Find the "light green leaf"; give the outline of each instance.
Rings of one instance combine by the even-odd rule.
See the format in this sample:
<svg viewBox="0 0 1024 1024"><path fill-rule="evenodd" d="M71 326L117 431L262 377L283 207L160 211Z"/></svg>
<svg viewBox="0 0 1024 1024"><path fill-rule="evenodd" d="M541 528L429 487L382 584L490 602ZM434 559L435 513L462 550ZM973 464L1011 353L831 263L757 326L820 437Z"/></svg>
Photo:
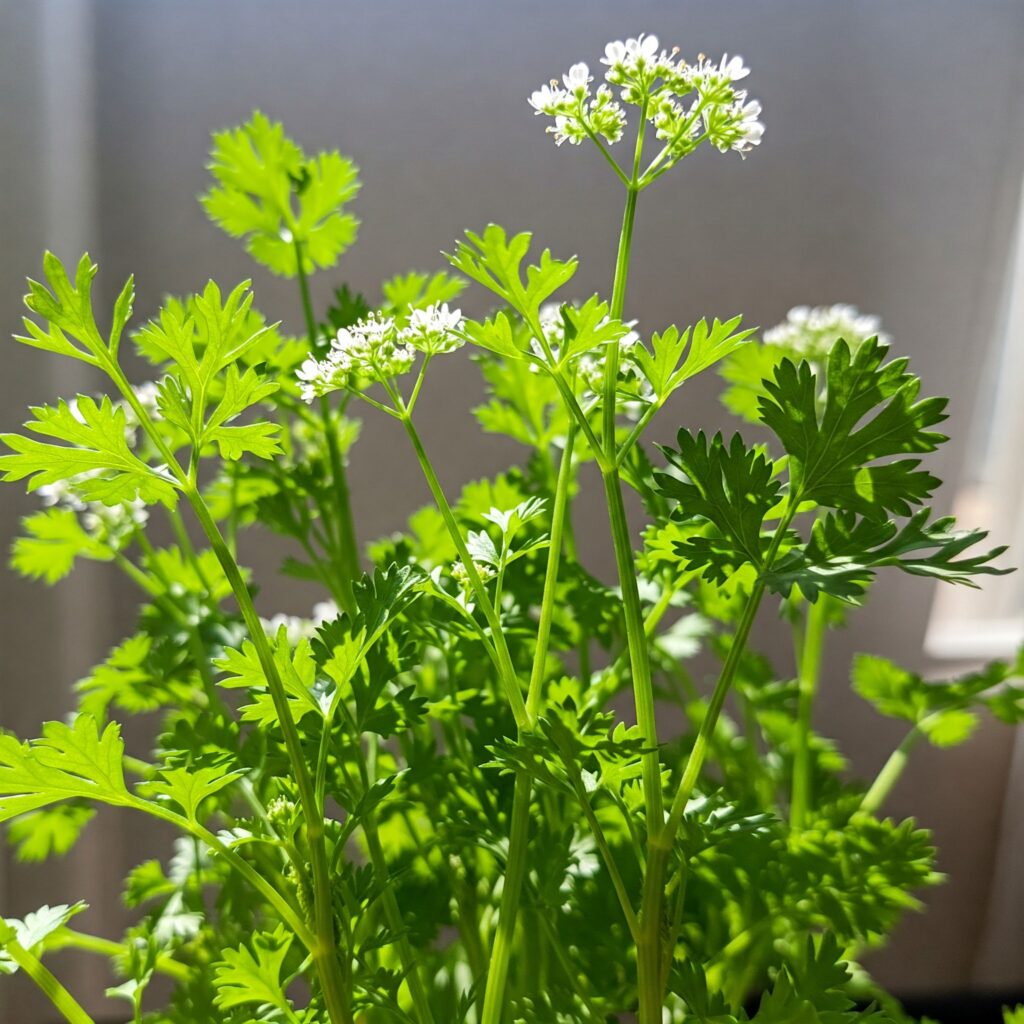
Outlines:
<svg viewBox="0 0 1024 1024"><path fill-rule="evenodd" d="M354 162L332 150L308 159L298 145L285 136L282 125L257 111L248 122L235 129L214 134L210 169L217 183L201 200L210 218L231 236L245 239L245 247L252 257L276 273L293 278L298 272L296 242L301 247L305 271L332 266L355 239L358 220L343 208L361 188Z"/></svg>
<svg viewBox="0 0 1024 1024"><path fill-rule="evenodd" d="M53 857L63 856L74 846L85 827L95 815L95 810L79 803L62 803L30 812L9 822L7 832L9 841L16 847L16 858L23 862L41 862Z"/></svg>
<svg viewBox="0 0 1024 1024"><path fill-rule="evenodd" d="M286 627L282 626L277 635L271 642L275 662L285 690L292 717L297 722L311 711L323 717L324 707L314 689L316 685L316 666L308 639L301 639L293 650L288 639ZM240 649L227 649L223 658L213 664L227 675L219 683L226 688L246 688L254 699L253 703L243 706L241 712L243 719L266 725L276 723L278 716L268 686L265 673L255 645L247 639Z"/></svg>
<svg viewBox="0 0 1024 1024"><path fill-rule="evenodd" d="M191 770L180 768L160 770L161 781L148 782L140 790L145 796L159 800L171 800L179 806L190 821L198 824L198 813L201 803L234 782L244 771L240 769L228 772L218 767L206 767Z"/></svg>
<svg viewBox="0 0 1024 1024"><path fill-rule="evenodd" d="M88 475L86 479L76 480L76 488L84 500L97 500L109 505L140 499L148 503L176 504L177 492L174 482L138 458L130 449L126 437L126 419L124 409L116 406L105 396L100 403L86 396L79 396L74 409L61 399L57 407L41 406L30 409L36 418L24 424L28 431L65 443L54 444L17 434L0 435L0 439L13 453L0 456L0 465L6 481L30 477L29 489Z"/></svg>
<svg viewBox="0 0 1024 1024"><path fill-rule="evenodd" d="M0 734L0 822L65 799L78 798L118 805L129 805L133 799L125 784L122 764L124 747L117 723L111 723L100 733L95 719L89 714L78 714L69 725L59 721L44 724L42 737L24 744L9 734Z"/></svg>
<svg viewBox="0 0 1024 1024"><path fill-rule="evenodd" d="M631 350L630 356L651 385L656 397L662 401L685 382L734 352L745 343L753 330L736 331L742 318L738 316L723 323L716 318L710 328L703 317L695 326L680 333L674 325L662 333L651 336L651 351L639 344Z"/></svg>
<svg viewBox="0 0 1024 1024"><path fill-rule="evenodd" d="M20 919L0 919L0 948L15 940L23 949L37 956L45 949L46 940L61 929L75 915L87 909L87 904L81 901L71 905L44 906ZM13 974L18 970L17 965L6 952L0 952L0 974Z"/></svg>
<svg viewBox="0 0 1024 1024"><path fill-rule="evenodd" d="M540 305L573 277L577 267L577 260L560 261L552 257L549 250L542 251L538 264L527 267L525 284L523 280L522 263L529 249L532 236L526 232L518 234L509 239L504 229L494 224L489 224L481 235L471 231L466 231L466 240L458 243L455 254L448 257L451 263L469 277L491 290L519 312L530 324L538 322Z"/></svg>
<svg viewBox="0 0 1024 1024"><path fill-rule="evenodd" d="M610 319L608 315L609 307L595 295L578 308L567 305L562 306L562 317L565 328L565 341L559 356L559 363L564 364L583 354L592 352L604 345L621 338L628 333L629 328L619 320Z"/></svg>
<svg viewBox="0 0 1024 1024"><path fill-rule="evenodd" d="M110 561L115 555L110 547L89 535L82 527L76 512L68 508L50 508L24 518L22 522L25 534L15 540L12 550L11 565L20 574L30 578L43 579L50 585L68 575L78 557L101 561Z"/></svg>
<svg viewBox="0 0 1024 1024"><path fill-rule="evenodd" d="M104 339L97 326L91 305L91 286L98 269L86 253L80 258L73 285L60 259L48 250L44 256L44 272L50 288L29 278L29 291L24 300L28 309L48 322L45 328L28 318L22 321L29 334L15 338L23 343L98 366L109 366L116 352L118 341L125 323L131 314L133 291L132 279L126 283L116 302L110 341Z"/></svg>
<svg viewBox="0 0 1024 1024"><path fill-rule="evenodd" d="M456 298L466 288L466 282L461 278L443 271L430 276L425 273L411 271L404 274L396 275L382 284L383 308L386 313L395 317L400 323L404 323L412 310L450 301Z"/></svg>
<svg viewBox="0 0 1024 1024"><path fill-rule="evenodd" d="M239 1006L252 1004L272 1006L285 1011L290 1010L290 1003L284 993L281 975L293 938L282 923L273 933L259 933L254 936L251 950L243 945L236 950L228 949L222 951L223 960L214 966L214 983L217 990L215 1001L220 1008L226 1010Z"/></svg>

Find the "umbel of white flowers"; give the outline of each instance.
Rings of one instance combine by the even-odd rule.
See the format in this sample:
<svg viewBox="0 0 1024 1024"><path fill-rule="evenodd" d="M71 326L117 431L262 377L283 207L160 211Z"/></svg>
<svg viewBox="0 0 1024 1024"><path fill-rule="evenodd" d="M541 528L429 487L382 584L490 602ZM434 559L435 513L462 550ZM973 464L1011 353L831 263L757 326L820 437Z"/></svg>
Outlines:
<svg viewBox="0 0 1024 1024"><path fill-rule="evenodd" d="M642 116L653 124L658 138L664 140L674 162L707 140L721 151L734 150L744 154L760 143L765 128L759 120L762 105L733 84L750 74L741 57L725 55L717 65L701 54L695 63L677 59L678 49L660 51L657 36L641 34L638 38L608 43L601 63L606 64L605 81L592 94L590 85L594 80L587 63L575 63L563 77L561 86L556 78L531 94L529 101L536 114L552 117L554 122L548 129L558 143L580 144L588 138L613 144L621 140L626 122L625 112L614 96L612 87L618 88L621 102L641 108Z"/></svg>
<svg viewBox="0 0 1024 1024"><path fill-rule="evenodd" d="M451 352L462 346L464 339L457 332L461 331L463 319L460 309L451 310L446 302L413 311L406 326L400 328L395 319L373 313L350 327L339 330L324 359L308 358L297 372L303 400L310 402L320 396L352 386L360 381L376 382L389 379L409 371L414 363L416 350L430 356Z"/></svg>
<svg viewBox="0 0 1024 1024"><path fill-rule="evenodd" d="M838 339L843 338L854 350L870 337L876 337L884 344L889 343L889 336L880 330L880 317L869 314L863 314L853 305L841 303L828 306L810 307L800 305L789 310L785 321L766 331L763 336L766 343L787 348L810 359L823 359Z"/></svg>

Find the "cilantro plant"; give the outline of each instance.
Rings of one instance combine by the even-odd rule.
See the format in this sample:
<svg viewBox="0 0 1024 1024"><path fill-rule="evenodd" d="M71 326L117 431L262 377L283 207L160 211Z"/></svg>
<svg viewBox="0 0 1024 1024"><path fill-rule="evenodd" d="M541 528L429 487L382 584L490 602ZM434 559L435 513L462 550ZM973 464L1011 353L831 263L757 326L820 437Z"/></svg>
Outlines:
<svg viewBox="0 0 1024 1024"><path fill-rule="evenodd" d="M492 223L455 244L447 271L398 275L368 298L340 283L330 309L314 308L308 277L334 268L356 236L357 169L336 151L309 156L264 115L214 137L207 214L271 272L295 279L304 319L297 337L256 310L249 281L168 300L146 322L134 317L131 279L109 309L97 309L88 255L71 272L51 253L29 291L23 343L101 370L107 392L34 407L23 432L5 435L0 470L43 499L13 547L13 568L54 585L81 559L109 562L140 590L136 630L75 687L77 711L28 742L0 734L0 817L23 860L66 855L101 803L161 821L179 833L167 857L138 865L124 883L134 923L119 940L82 931L79 903L0 922L0 972L25 971L71 1024L92 1019L44 962L61 947L111 958L113 997L135 1023L321 1024L571 1022L830 1024L908 1019L859 964L938 878L928 832L885 815L886 798L917 743L960 744L986 712L1013 724L1024 716L1019 664L995 664L941 686L867 653L853 663L853 687L882 714L906 721L906 737L874 781L853 780L837 747L811 729L829 637L889 572L972 586L1002 552L928 507L939 481L926 468L946 413L868 319L849 307L797 311L763 338L732 316L641 329L626 301L638 199L698 148L746 155L761 141L760 105L736 85L749 74L740 57L687 63L644 36L608 45L600 87L582 63L529 99L559 143L594 146L624 187L625 205L610 295L574 296L576 264ZM418 427L418 402L453 351L470 345L488 391L475 420L523 447L520 464L447 494ZM362 427L350 414L358 406L370 431L386 416L401 424L432 497L402 533L361 546L350 506L346 464ZM293 546L281 571L320 588L320 601L308 616L259 616L255 580L237 559L240 533L263 528ZM677 391L709 386L716 368L749 435L712 435L659 414ZM601 478L618 578L594 577L573 525L573 502ZM749 645L759 615L792 632L795 662L775 665ZM139 714L151 720L152 747L126 751L118 720ZM469 281L491 299L491 315L473 321L452 305ZM152 367L153 383L131 384L126 348ZM630 111L636 115L627 159L614 157Z"/></svg>

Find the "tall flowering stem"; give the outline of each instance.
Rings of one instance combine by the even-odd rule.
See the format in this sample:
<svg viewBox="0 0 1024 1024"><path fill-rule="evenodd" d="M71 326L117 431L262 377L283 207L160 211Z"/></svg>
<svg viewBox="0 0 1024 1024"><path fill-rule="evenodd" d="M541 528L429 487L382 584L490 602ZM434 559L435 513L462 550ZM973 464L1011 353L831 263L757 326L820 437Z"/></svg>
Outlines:
<svg viewBox="0 0 1024 1024"><path fill-rule="evenodd" d="M351 504L351 498L344 461L338 443L336 427L327 396L321 396L319 404L324 434L326 440L338 518L338 542L339 547L336 585L339 602L348 612L354 613L355 607L352 584L359 571L359 555ZM296 239L295 247L297 274L308 340L311 350L315 345L317 333L302 244Z"/></svg>
<svg viewBox="0 0 1024 1024"><path fill-rule="evenodd" d="M576 63L563 78L564 89L554 81L529 97L535 112L555 119L549 130L558 144L592 140L627 188L609 315L616 320L623 316L639 193L704 142L745 154L761 141L760 104L732 85L749 74L741 58L725 56L717 66L701 56L695 64L675 60L677 51L659 51L657 37L642 35L635 39L607 44L604 58L607 83L590 96L588 66ZM643 419L620 450L616 434L621 342L613 340L606 346L601 445L594 453L601 468L622 600L637 722L645 743L642 773L648 840L648 856L637 938L639 1024L660 1024L664 1000L666 952L662 938L666 871L683 812L700 772L707 747L764 590L755 588L689 760L666 823L650 655L638 587L637 572L619 472L622 460L648 421ZM622 102L640 108L631 172L627 176L605 147L620 140L626 119L608 86L619 88ZM664 145L645 170L641 170L645 131L649 121Z"/></svg>

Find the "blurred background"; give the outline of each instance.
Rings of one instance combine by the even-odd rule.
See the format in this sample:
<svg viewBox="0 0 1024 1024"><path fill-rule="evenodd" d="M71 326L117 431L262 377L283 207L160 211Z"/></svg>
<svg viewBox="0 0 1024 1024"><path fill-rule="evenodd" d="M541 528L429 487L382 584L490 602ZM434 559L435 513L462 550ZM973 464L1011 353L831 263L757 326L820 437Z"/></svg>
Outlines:
<svg viewBox="0 0 1024 1024"><path fill-rule="evenodd" d="M44 247L71 261L87 248L100 265L98 306L108 305L130 271L136 274L139 317L152 314L162 296L254 277L257 306L298 333L301 315L293 283L269 277L206 221L198 204L210 131L243 121L255 106L281 121L307 151L337 146L361 165L360 236L336 275L319 274L311 284L321 303L342 280L374 299L381 278L406 269L435 270L462 229L494 222L533 232L558 255L579 254L578 295L609 289L622 190L596 151L554 146L525 102L531 91L579 59L596 66L607 40L651 31L686 55L740 53L753 70L745 86L764 103L765 140L748 159L701 152L642 197L627 310L643 331L742 312L748 324L773 325L794 305L848 302L878 316L931 394L951 394L950 442L933 463L946 482L938 500L1007 540L1024 539L1023 412L1016 390L1024 379L1024 264L1017 244L1024 149L1024 5L1018 0L773 0L612 2L608 0L273 2L266 0L0 0L0 325L17 330L25 275L38 275ZM964 748L918 751L890 806L935 830L949 884L928 894L928 915L912 915L871 967L891 989L910 994L1024 990L1024 745L1005 727L987 722ZM867 649L939 677L973 660L1007 653L1024 634L1024 592L1016 579L964 600L936 602L931 583L890 576L832 648L817 726L850 754L854 772L873 776L902 734L900 724L880 719L847 688L850 656ZM106 567L86 567L52 590L0 573L0 724L27 736L67 709L69 686L131 628L135 598ZM126 872L146 856L166 856L165 838L113 813L100 816L68 859L35 869L7 862L0 872L0 913L17 916L45 902L90 901L86 929L115 935L123 917L115 895ZM429 497L393 423L370 420L350 469L360 540L369 541L399 527ZM444 483L453 487L515 460L514 447L478 433L468 412L482 394L470 360L457 358L423 399L424 433L444 454ZM12 343L0 355L0 429L15 428L29 403L97 386L77 369ZM320 595L273 577L283 551L270 541L253 539L243 553L261 585L261 611L305 612ZM667 440L679 425L728 426L711 383L662 415L651 437ZM603 506L579 509L588 565L609 575ZM33 502L13 486L0 488L0 544L5 550ZM68 959L62 969L72 990L100 994L106 981L102 963ZM47 1020L32 994L4 983L10 1024ZM787 659L768 614L758 639ZM487 298L470 290L462 307L481 313Z"/></svg>

